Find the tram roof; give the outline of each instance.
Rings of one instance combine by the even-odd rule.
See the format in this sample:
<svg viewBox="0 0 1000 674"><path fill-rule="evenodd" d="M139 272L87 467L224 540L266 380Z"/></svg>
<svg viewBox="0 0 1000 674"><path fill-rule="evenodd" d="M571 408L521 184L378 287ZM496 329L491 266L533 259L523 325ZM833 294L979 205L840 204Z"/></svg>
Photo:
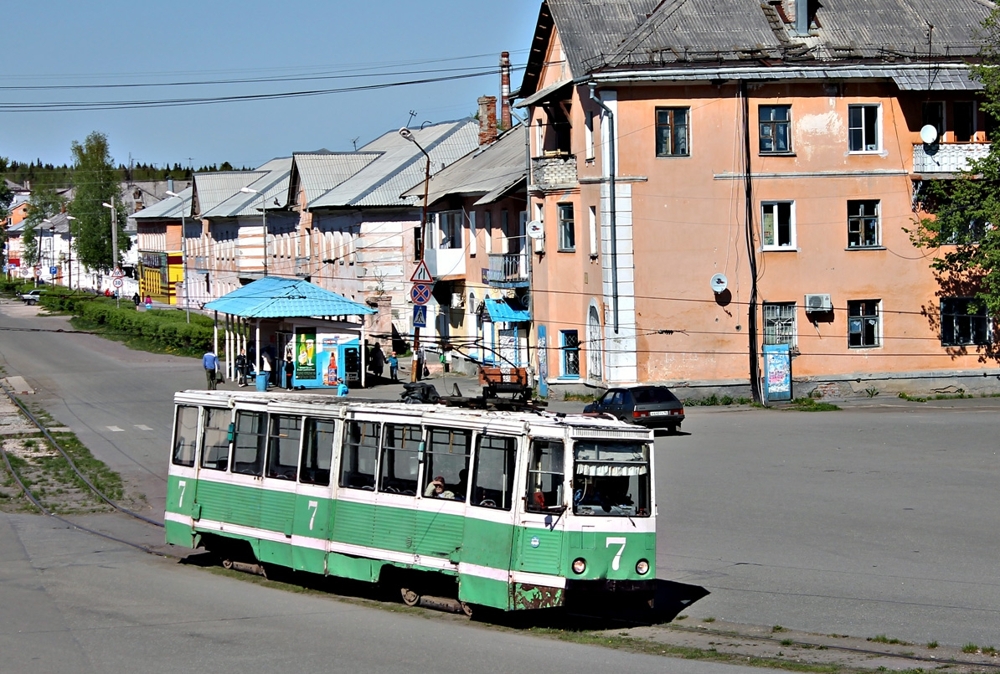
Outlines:
<svg viewBox="0 0 1000 674"><path fill-rule="evenodd" d="M197 389L178 392L174 401L181 404L216 404L227 407L240 404L259 406L264 405L270 410L281 413L309 414L310 409L324 416L340 416L340 408L356 413L386 414L418 416L427 419L450 419L457 422L472 422L522 425L528 423L537 427L564 428L569 427L585 431L613 431L616 437L643 438L652 436L651 430L631 425L616 419L541 411L499 411L426 404L414 404L372 399L348 399L322 394L279 392L209 391Z"/></svg>
<svg viewBox="0 0 1000 674"><path fill-rule="evenodd" d="M375 310L303 280L266 276L206 304L206 309L246 318L284 318L334 316L354 316L375 314Z"/></svg>

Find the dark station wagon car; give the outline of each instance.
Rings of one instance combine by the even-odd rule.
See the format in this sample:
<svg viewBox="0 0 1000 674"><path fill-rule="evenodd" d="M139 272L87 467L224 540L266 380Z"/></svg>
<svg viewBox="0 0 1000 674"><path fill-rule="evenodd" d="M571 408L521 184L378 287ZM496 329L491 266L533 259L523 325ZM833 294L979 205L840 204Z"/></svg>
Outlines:
<svg viewBox="0 0 1000 674"><path fill-rule="evenodd" d="M624 421L652 428L668 428L672 433L678 430L685 417L683 404L666 386L637 386L626 388L611 388L598 400L584 407L584 413L608 413Z"/></svg>

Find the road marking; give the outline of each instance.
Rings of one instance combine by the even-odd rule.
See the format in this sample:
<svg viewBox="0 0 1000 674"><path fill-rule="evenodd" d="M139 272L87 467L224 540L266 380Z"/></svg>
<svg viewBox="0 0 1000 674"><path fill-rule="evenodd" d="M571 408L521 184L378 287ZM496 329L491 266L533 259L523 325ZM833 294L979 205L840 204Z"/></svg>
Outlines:
<svg viewBox="0 0 1000 674"><path fill-rule="evenodd" d="M135 428L144 431L152 431L153 429L147 425L143 425L139 424L140 425L134 425Z"/></svg>
<svg viewBox="0 0 1000 674"><path fill-rule="evenodd" d="M116 426L107 426L108 430L114 432L124 432L124 429L121 428Z"/></svg>

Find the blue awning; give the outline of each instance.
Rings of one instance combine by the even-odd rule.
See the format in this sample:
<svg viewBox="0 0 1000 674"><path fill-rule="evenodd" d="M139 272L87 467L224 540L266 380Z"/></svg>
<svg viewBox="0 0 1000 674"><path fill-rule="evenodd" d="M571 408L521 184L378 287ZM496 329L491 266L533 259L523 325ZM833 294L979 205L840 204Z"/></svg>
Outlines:
<svg viewBox="0 0 1000 674"><path fill-rule="evenodd" d="M303 280L296 280L269 276L257 280L205 305L206 309L246 318L279 318L370 315L376 313L373 309Z"/></svg>
<svg viewBox="0 0 1000 674"><path fill-rule="evenodd" d="M515 308L510 300L495 300L487 298L484 302L491 321L495 323L500 322L509 322L513 323L526 322L530 322L530 315L528 310L519 308Z"/></svg>

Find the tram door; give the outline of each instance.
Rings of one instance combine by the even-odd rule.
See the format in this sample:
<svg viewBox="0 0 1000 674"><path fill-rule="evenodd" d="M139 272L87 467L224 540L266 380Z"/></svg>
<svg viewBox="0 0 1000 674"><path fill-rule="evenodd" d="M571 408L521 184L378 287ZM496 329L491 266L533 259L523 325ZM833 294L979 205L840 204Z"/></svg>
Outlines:
<svg viewBox="0 0 1000 674"><path fill-rule="evenodd" d="M305 544L292 546L292 568L315 573L324 573L327 568L326 553L333 515L333 503L330 490L335 421L322 419L306 418L303 425L302 438L302 453L299 467L293 530L294 536L301 536Z"/></svg>
<svg viewBox="0 0 1000 674"><path fill-rule="evenodd" d="M512 559L511 570L537 574L558 576L562 574L561 564L563 531L565 520L563 516L567 503L564 482L564 445L562 441L539 438L533 438L529 446L525 491L517 516L518 524L515 528L515 539L512 546Z"/></svg>

